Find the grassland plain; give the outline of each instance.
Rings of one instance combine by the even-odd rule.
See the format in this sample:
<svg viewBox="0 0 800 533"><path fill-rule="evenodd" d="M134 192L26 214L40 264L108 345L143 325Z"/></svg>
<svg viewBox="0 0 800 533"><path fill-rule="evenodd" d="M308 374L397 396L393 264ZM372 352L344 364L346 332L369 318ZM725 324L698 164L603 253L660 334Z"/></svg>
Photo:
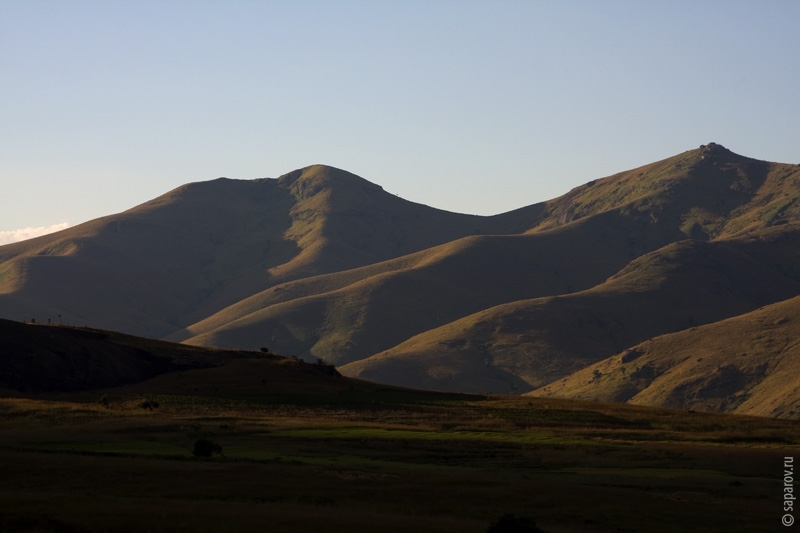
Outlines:
<svg viewBox="0 0 800 533"><path fill-rule="evenodd" d="M449 531L483 532L492 520L506 513L533 518L542 529L552 533L586 531L664 531L742 532L775 531L782 516L782 458L800 451L800 423L792 421L541 398L445 394L386 388L346 388L321 394L276 393L168 394L158 385L168 374L130 387L99 391L0 400L0 531ZM202 438L220 444L223 453L206 459L192 456L193 444ZM181 373L209 373L216 369L201 369Z"/></svg>

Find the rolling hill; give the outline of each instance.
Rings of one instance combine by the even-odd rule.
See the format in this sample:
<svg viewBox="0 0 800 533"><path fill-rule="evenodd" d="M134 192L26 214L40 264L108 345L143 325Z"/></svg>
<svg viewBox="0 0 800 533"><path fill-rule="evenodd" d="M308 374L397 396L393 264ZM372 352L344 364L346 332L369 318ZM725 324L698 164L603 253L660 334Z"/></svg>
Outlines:
<svg viewBox="0 0 800 533"><path fill-rule="evenodd" d="M517 301L487 309L414 337L386 351L341 367L344 374L387 383L414 383L419 387L477 392L521 393L552 382L651 337L709 323L754 310L762 305L782 300L800 292L800 284L745 252L747 247L735 241L703 241L683 240L638 258L606 281L586 290L564 295Z"/></svg>
<svg viewBox="0 0 800 533"><path fill-rule="evenodd" d="M368 181L338 169L316 165L273 179L212 181L189 184L131 210L33 240L0 247L0 316L17 320L50 319L202 346L255 350L261 347L311 360L319 358L339 366L342 374L398 385L455 391L552 394L623 399L593 375L597 367L648 340L705 331L731 320L748 320L759 308L789 302L800 293L800 166L748 159L713 143L645 166L589 182L555 199L491 217L450 213L400 199ZM692 403L688 396L673 395L669 405L732 410L745 403ZM638 402L657 401L643 389L632 396ZM772 411L779 416L798 416L784 404ZM585 389L586 373L591 371L595 393ZM668 357L653 368L673 364Z"/></svg>
<svg viewBox="0 0 800 533"><path fill-rule="evenodd" d="M345 391L374 391L383 387L343 377L330 365L306 363L299 359L285 357L270 353L197 347L138 337L105 330L22 323L0 319L0 396L57 397L64 395L74 398L76 393L113 390L115 394L202 394L214 396L232 395L307 394L327 394Z"/></svg>
<svg viewBox="0 0 800 533"><path fill-rule="evenodd" d="M794 418L800 416L800 385L797 378L800 368L800 296L725 320L649 339L535 391L532 395L620 402L643 405L730 412L749 415Z"/></svg>

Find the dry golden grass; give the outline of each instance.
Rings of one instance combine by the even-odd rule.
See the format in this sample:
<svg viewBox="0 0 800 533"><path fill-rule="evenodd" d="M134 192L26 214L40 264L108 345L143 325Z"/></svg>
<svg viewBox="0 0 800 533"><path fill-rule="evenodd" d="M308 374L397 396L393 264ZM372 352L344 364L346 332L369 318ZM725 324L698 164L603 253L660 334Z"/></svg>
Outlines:
<svg viewBox="0 0 800 533"><path fill-rule="evenodd" d="M800 388L797 383L800 372L800 299L796 297L731 319L655 338L593 365L562 380L541 388L531 394L610 401L626 401L633 404L687 408L787 418L800 418Z"/></svg>
<svg viewBox="0 0 800 533"><path fill-rule="evenodd" d="M345 375L392 384L409 384L422 388L476 392L521 393L548 384L649 338L748 312L762 305L782 300L800 292L800 285L774 268L752 258L746 246L731 242L682 241L640 257L607 281L587 290L566 295L518 301L488 309L416 336L389 350L340 368Z"/></svg>

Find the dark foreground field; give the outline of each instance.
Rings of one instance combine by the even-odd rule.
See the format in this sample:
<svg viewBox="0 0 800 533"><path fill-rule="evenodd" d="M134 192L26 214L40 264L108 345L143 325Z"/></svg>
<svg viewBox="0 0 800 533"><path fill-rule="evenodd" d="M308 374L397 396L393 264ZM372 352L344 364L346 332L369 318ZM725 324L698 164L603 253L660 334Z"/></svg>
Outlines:
<svg viewBox="0 0 800 533"><path fill-rule="evenodd" d="M552 533L582 531L655 531L752 532L781 530L784 457L796 455L800 445L800 424L787 421L516 397L474 397L375 389L342 391L326 396L287 395L241 396L138 395L133 392L57 400L0 399L0 531L268 531L285 532L416 531L482 532L498 517L506 513L533 518L541 529ZM206 458L193 457L195 442L206 439L220 445L222 453Z"/></svg>

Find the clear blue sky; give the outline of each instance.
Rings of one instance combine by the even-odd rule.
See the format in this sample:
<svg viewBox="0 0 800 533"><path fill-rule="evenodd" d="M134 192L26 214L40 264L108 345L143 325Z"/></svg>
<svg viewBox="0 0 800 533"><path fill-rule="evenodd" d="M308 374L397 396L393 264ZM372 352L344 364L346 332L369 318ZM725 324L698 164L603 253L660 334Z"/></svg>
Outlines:
<svg viewBox="0 0 800 533"><path fill-rule="evenodd" d="M137 205L184 183L226 177L246 179L277 176L308 164L325 163L349 170L409 200L463 213L494 214L558 196L577 185L715 141L745 156L800 164L800 2L794 1L420 1L70 1L0 0L0 232L65 223L72 225Z"/></svg>

